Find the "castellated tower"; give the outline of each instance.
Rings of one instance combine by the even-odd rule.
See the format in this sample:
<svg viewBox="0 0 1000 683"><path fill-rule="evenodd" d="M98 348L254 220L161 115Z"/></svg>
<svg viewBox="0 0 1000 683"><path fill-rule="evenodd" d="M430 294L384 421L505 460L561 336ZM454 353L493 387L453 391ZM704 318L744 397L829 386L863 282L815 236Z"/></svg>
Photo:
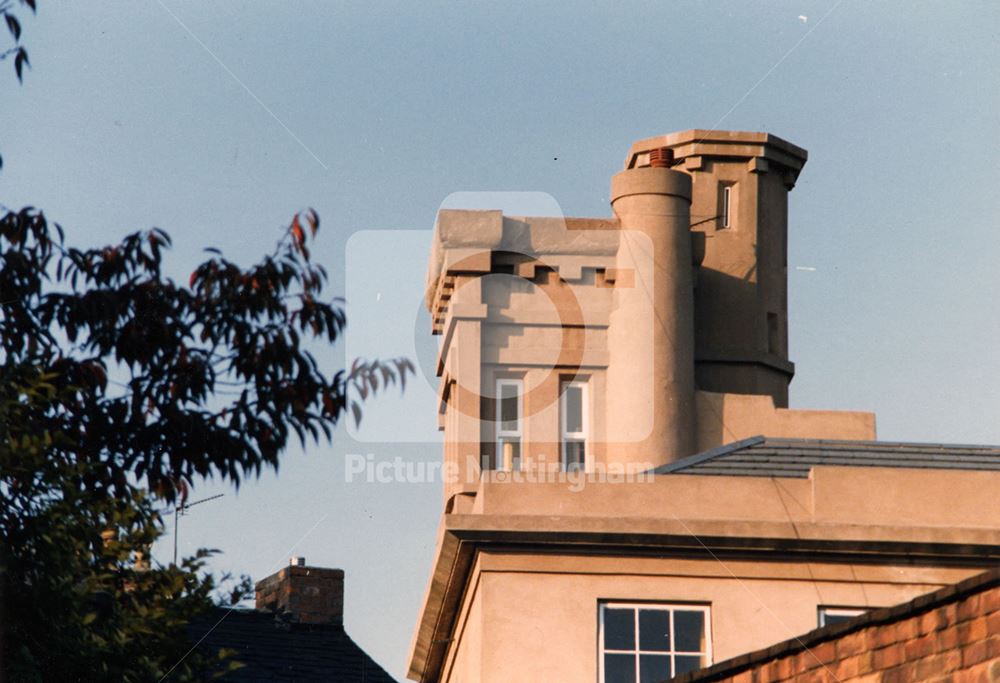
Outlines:
<svg viewBox="0 0 1000 683"><path fill-rule="evenodd" d="M806 159L805 151L770 134L693 130L643 140L632 145L624 169L611 180L611 218L542 218L504 215L497 210L439 212L428 275L427 298L435 334L441 334L439 425L445 432L445 463L458 473L457 481L446 485L445 498L474 489L481 471L592 470L612 464L653 467L751 435L874 438L874 417L867 414L788 411L788 386L794 371L787 349L787 197Z"/></svg>
<svg viewBox="0 0 1000 683"><path fill-rule="evenodd" d="M705 252L698 275L695 299L695 364L698 389L712 392L769 395L778 407L788 407L788 387L795 370L788 357L787 306L787 256L788 196L807 157L806 151L770 134L696 130L647 139L633 144L626 163L628 169L648 164L651 149L670 148L678 167L690 175L692 182L691 230L704 236Z"/></svg>

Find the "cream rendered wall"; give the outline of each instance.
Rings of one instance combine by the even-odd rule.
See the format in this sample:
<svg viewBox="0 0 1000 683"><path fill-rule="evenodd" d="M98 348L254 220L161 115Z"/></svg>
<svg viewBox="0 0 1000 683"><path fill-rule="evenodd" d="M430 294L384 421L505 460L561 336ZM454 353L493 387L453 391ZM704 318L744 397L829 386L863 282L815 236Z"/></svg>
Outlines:
<svg viewBox="0 0 1000 683"><path fill-rule="evenodd" d="M591 418L591 436L594 444L603 443L605 370L607 365L607 328L612 289L598 286L596 269L582 269L579 279L566 281L550 271L539 271L533 280L492 275L483 278L483 299L489 309L482 323L482 343L483 383L489 397L484 403L481 436L484 452L492 457L494 453L495 433L493 394L497 379L515 377L524 381L522 454L532 463L531 469L559 469L560 451L559 389L562 380L585 379L590 387L588 398Z"/></svg>
<svg viewBox="0 0 1000 683"><path fill-rule="evenodd" d="M465 681L480 681L483 671L482 657L483 647L483 601L480 594L475 589L470 596L467 609L460 620L459 635L462 645L457 651L443 673L442 680ZM477 590L480 584L476 584Z"/></svg>
<svg viewBox="0 0 1000 683"><path fill-rule="evenodd" d="M811 630L817 626L817 605L880 606L896 604L970 576L979 570L916 567L781 563L722 562L672 559L481 553L474 582L479 588L470 598L469 614L476 616L465 621L459 647L451 653L454 662L441 681L486 683L572 681L598 681L598 605L602 600L680 602L695 602L711 605L713 661L720 661ZM466 664L480 657L481 670Z"/></svg>
<svg viewBox="0 0 1000 683"><path fill-rule="evenodd" d="M714 393L698 390L695 397L697 414L697 442L699 451L758 435L780 438L836 439L849 440L876 440L876 421L874 413L857 411L799 410L776 407L771 396Z"/></svg>
<svg viewBox="0 0 1000 683"><path fill-rule="evenodd" d="M810 478L660 475L643 482L592 482L575 492L565 483L519 482L482 484L470 514L461 523L479 520L507 530L563 530L562 522L581 531L620 532L623 525L636 532L679 527L690 535L702 524L714 523L712 535L752 538L818 538L831 541L906 541L919 537L928 542L997 544L1000 540L1000 505L996 493L997 474L991 471L815 466Z"/></svg>

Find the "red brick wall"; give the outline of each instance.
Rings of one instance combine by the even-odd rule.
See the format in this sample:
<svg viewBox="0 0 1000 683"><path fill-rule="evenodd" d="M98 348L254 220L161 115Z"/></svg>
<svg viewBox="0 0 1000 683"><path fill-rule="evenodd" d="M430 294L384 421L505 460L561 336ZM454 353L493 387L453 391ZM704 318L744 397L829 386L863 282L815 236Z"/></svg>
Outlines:
<svg viewBox="0 0 1000 683"><path fill-rule="evenodd" d="M328 624L343 624L343 612L344 571L338 569L298 566L289 566L258 582L255 587L257 609L289 613L292 620L301 623Z"/></svg>
<svg viewBox="0 0 1000 683"><path fill-rule="evenodd" d="M782 681L798 683L842 682L873 683L907 683L929 681L936 683L1000 683L1000 572L991 572L902 605L869 613L854 620L817 630L793 640L673 679L685 683L717 681L735 683L771 683Z"/></svg>

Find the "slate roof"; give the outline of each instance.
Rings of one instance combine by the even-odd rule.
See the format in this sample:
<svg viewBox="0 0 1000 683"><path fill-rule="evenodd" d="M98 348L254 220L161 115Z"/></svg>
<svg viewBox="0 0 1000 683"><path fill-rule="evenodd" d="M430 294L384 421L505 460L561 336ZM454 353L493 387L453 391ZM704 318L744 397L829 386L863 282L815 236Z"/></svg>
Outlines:
<svg viewBox="0 0 1000 683"><path fill-rule="evenodd" d="M716 475L807 478L813 466L889 467L929 469L973 470L1000 471L1000 447L869 441L790 439L755 436L682 459L655 469L656 474Z"/></svg>
<svg viewBox="0 0 1000 683"><path fill-rule="evenodd" d="M213 651L223 648L237 650L234 658L246 665L242 668L229 673L218 680L231 683L398 683L349 637L342 626L289 623L266 611L239 609L230 611L221 609L189 627L190 636L196 641L208 631L198 648Z"/></svg>

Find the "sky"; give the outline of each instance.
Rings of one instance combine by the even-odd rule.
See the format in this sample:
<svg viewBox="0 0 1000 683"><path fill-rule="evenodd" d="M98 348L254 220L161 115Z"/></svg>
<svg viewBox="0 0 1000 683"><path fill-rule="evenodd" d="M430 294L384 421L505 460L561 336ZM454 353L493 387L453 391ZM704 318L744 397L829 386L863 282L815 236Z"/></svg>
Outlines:
<svg viewBox="0 0 1000 683"><path fill-rule="evenodd" d="M9 61L0 64L0 203L7 207L38 206L65 228L69 242L82 246L110 243L131 231L159 226L175 239L167 270L183 280L210 246L247 265L271 249L295 211L313 206L323 219L314 255L331 273L329 296L347 295L349 332L343 344L319 353L329 370L356 356L409 356L428 369L436 346L422 302L430 230L441 204L462 205L462 193L497 193L578 216L609 216L608 185L633 140L689 128L767 131L809 150L809 159L790 198L789 255L790 352L798 370L791 391L792 407L876 411L880 439L1000 444L1000 308L997 304L1000 235L1000 4L991 3L837 1L566 3L395 3L178 1L57 3L41 0L37 17L21 16L32 67L19 87ZM346 626L353 638L400 680L429 574L442 502L440 483L349 483L345 465L358 459L438 462L433 376L420 376L401 397L397 391L368 404L360 429L339 429L332 444L289 449L279 469L239 488L204 481L193 498L226 493L180 519L179 551L218 547L212 568L264 578L298 554L314 565L346 569ZM173 540L169 528L155 559L169 562Z"/></svg>

